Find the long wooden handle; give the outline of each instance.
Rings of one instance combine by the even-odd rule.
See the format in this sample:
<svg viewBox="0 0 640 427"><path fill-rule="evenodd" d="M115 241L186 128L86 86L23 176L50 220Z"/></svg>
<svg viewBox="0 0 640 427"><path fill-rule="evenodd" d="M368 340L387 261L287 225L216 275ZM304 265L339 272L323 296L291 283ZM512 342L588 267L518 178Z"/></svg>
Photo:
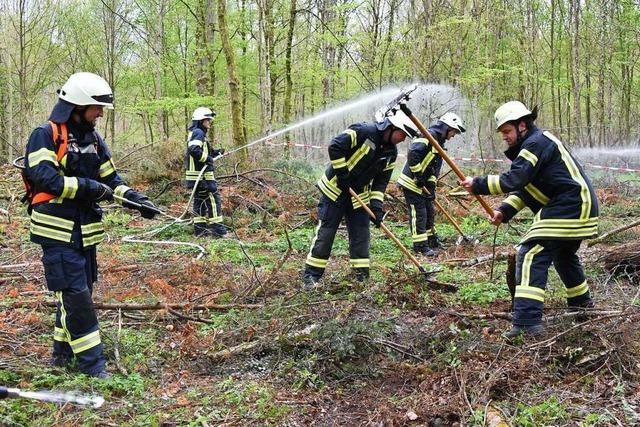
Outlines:
<svg viewBox="0 0 640 427"><path fill-rule="evenodd" d="M409 251L402 243L388 228L384 223L380 223L380 227L387 236L391 238L398 247L411 261L414 264L418 267L421 272L424 270L420 263ZM373 212L362 200L353 189L349 188L349 191L352 197L354 197L360 204L372 219L376 219L376 216Z"/></svg>
<svg viewBox="0 0 640 427"><path fill-rule="evenodd" d="M438 152L444 161L445 161L461 180L465 180L466 177L431 134L428 131L420 121L414 114L408 116L424 136L428 139L430 143ZM486 212L492 217L494 216L494 212L490 205L479 195L474 195Z"/></svg>
<svg viewBox="0 0 640 427"><path fill-rule="evenodd" d="M455 220L444 208L434 196L434 202L436 206L440 211L449 221L459 233L462 237L466 237L465 236L463 232ZM432 195L430 191L425 187L422 187L426 194L431 195Z"/></svg>

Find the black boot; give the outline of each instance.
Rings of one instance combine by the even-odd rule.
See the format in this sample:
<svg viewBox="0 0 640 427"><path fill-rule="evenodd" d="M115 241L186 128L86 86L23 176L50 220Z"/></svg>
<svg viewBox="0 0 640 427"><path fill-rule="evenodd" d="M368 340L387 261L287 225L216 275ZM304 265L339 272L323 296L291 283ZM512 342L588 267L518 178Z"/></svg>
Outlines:
<svg viewBox="0 0 640 427"><path fill-rule="evenodd" d="M543 333L544 329L542 325L538 324L539 325L525 325L527 326L513 325L511 330L503 334L503 337L507 339L511 339L515 338L519 336L525 336L530 337L539 335Z"/></svg>
<svg viewBox="0 0 640 427"><path fill-rule="evenodd" d="M221 223L213 223L208 225L208 229L210 234L214 237L221 238L226 236L227 234L227 230L226 226Z"/></svg>
<svg viewBox="0 0 640 427"><path fill-rule="evenodd" d="M414 252L419 255L421 255L427 257L433 257L437 256L436 252L435 252L424 242L420 242L422 243L415 243L413 247Z"/></svg>
<svg viewBox="0 0 640 427"><path fill-rule="evenodd" d="M434 250L441 250L445 248L445 247L435 234L433 235L428 237L427 243L428 247Z"/></svg>
<svg viewBox="0 0 640 427"><path fill-rule="evenodd" d="M594 309L595 305L592 299L589 298L588 300L577 303L570 303L568 306L568 312L573 313L578 313L574 319L578 322L584 322L588 320L590 316L589 315L589 310Z"/></svg>

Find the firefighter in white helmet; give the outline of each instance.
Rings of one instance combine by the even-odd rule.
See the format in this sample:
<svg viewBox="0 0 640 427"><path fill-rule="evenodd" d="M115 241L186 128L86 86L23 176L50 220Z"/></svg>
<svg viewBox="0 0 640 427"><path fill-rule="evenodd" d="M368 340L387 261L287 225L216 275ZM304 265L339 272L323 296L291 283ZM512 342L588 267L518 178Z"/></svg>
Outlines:
<svg viewBox="0 0 640 427"><path fill-rule="evenodd" d="M421 136L414 139L409 148L406 162L398 179L398 184L403 190L407 204L414 252L428 257L437 256L436 251L443 247L437 236L435 228L435 213L434 204L437 180L442 166L442 158L436 149L431 146L425 137ZM444 148L445 142L466 131L465 126L459 116L452 112L447 112L432 126L428 130L431 136Z"/></svg>
<svg viewBox="0 0 640 427"><path fill-rule="evenodd" d="M303 276L303 289L312 290L317 286L327 266L336 232L341 222L345 219L349 237L349 250L350 262L356 282L368 279L370 263L369 255L370 241L369 216L356 199L350 196L349 190L353 189L365 203L369 204L376 217L372 222L379 227L384 217L383 204L384 194L394 168L397 155L397 145L407 137L416 136L417 128L403 112L399 111L377 122L364 122L351 125L331 141L328 148L330 163L316 184L322 194L318 206L318 224L311 248L306 260Z"/></svg>
<svg viewBox="0 0 640 427"><path fill-rule="evenodd" d="M43 252L42 260L48 289L54 292L57 300L52 364L59 367L66 366L74 358L80 371L91 376L102 378L108 377L97 318L92 302L93 283L97 280L96 246L105 238L101 209L96 202L112 200L114 195L120 196L115 200L125 206L139 210L144 218L153 218L157 210L147 197L128 187L117 172L108 147L95 127L105 108L112 109L114 100L111 88L104 79L93 73L81 72L72 75L58 92L59 99L49 118L49 122L38 127L32 133L27 144L24 174L29 204L31 241L41 244Z"/></svg>
<svg viewBox="0 0 640 427"><path fill-rule="evenodd" d="M543 331L542 318L548 270L552 263L566 288L568 306L573 310L592 307L593 304L584 272L577 253L582 240L597 236L598 228L598 201L593 186L580 164L561 141L548 131L537 128L534 123L537 117L537 109L530 110L519 101L511 101L500 106L495 113L496 129L508 147L504 154L512 161L509 171L496 175L466 178L461 184L472 194L510 194L495 211L490 221L496 225L508 221L527 205L535 214L532 225L521 241L518 253L516 271L517 284L514 297L513 327L505 335L508 339L522 334L535 335Z"/></svg>
<svg viewBox="0 0 640 427"><path fill-rule="evenodd" d="M206 107L199 107L194 110L187 140L187 145L185 159L185 176L187 188L193 189L198 181L193 203L194 221L194 235L198 237L205 236L218 238L226 236L227 230L223 223L220 194L214 175L214 157L224 154L225 150L221 148L216 150L212 149L207 139L207 133L216 114L210 109ZM204 167L204 173L200 173Z"/></svg>

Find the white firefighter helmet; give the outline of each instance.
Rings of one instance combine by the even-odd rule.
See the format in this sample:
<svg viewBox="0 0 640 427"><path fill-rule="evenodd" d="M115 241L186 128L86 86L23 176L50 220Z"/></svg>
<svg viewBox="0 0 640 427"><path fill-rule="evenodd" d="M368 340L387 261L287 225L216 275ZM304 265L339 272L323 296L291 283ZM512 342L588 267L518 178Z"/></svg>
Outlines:
<svg viewBox="0 0 640 427"><path fill-rule="evenodd" d="M511 121L517 120L524 117L531 115L532 113L524 104L519 101L510 101L500 106L495 112L494 116L496 124L496 131L504 124Z"/></svg>
<svg viewBox="0 0 640 427"><path fill-rule="evenodd" d="M466 130L462 121L458 115L452 112L448 112L439 118L439 120L447 125L452 128L462 133Z"/></svg>
<svg viewBox="0 0 640 427"><path fill-rule="evenodd" d="M192 120L197 121L203 120L206 119L212 119L214 118L216 114L210 109L206 107L199 107L194 110L192 117Z"/></svg>
<svg viewBox="0 0 640 427"><path fill-rule="evenodd" d="M59 98L75 105L82 106L95 105L104 106L110 109L114 108L113 104L114 99L112 90L107 82L101 77L93 73L85 72L79 72L70 76L66 82L58 92Z"/></svg>
<svg viewBox="0 0 640 427"><path fill-rule="evenodd" d="M397 111L392 115L387 117L391 124L397 128L403 131L407 136L411 137L415 137L418 133L417 127L405 113L401 111Z"/></svg>

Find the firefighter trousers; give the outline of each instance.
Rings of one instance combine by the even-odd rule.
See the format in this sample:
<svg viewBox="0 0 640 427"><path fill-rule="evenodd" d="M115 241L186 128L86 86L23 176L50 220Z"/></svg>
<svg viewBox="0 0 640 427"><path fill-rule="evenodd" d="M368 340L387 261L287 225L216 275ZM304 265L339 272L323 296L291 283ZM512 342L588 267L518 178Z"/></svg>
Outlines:
<svg viewBox="0 0 640 427"><path fill-rule="evenodd" d="M587 307L592 304L589 290L582 265L577 254L581 240L556 240L550 239L532 241L522 244L518 253L516 267L516 286L514 302L513 324L520 326L536 325L541 323L549 267L553 264L566 289L567 302L569 307Z"/></svg>
<svg viewBox="0 0 640 427"><path fill-rule="evenodd" d="M198 188L194 195L193 207L194 211L194 233L198 236L211 233L222 236L227 233L226 227L222 224L223 220L220 194L217 188L217 183L214 181L206 181L198 183Z"/></svg>
<svg viewBox="0 0 640 427"><path fill-rule="evenodd" d="M93 284L97 279L97 271L96 250L95 246L83 249L78 249L61 245L42 245L43 254L42 259L48 289L54 292L57 302L54 332L53 357L57 359L68 360L75 356L77 366L81 372L91 375L96 374L104 370L105 362L96 313L93 306L92 297Z"/></svg>
<svg viewBox="0 0 640 427"><path fill-rule="evenodd" d="M434 226L435 216L434 200L433 196L423 195L419 195L403 187L403 190L408 208L409 221L413 245L414 250L418 251L425 246L427 241L430 237L435 236L435 230Z"/></svg>
<svg viewBox="0 0 640 427"><path fill-rule="evenodd" d="M340 196L335 203L323 194L318 205L318 223L308 256L306 260L304 275L318 280L323 275L328 262L337 230L344 217L348 233L349 245L350 265L358 280L363 280L369 277L370 260L369 256L370 240L369 216L363 208L354 209L350 198L345 195Z"/></svg>

